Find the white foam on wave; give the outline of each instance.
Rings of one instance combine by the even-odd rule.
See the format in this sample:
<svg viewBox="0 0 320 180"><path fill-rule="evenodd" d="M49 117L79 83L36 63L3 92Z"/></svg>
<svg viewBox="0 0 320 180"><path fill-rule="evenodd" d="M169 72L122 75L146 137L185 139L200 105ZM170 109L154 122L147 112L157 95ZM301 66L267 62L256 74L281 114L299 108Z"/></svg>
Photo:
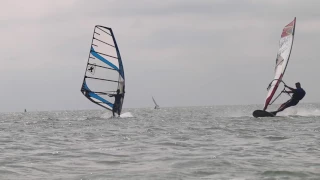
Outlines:
<svg viewBox="0 0 320 180"><path fill-rule="evenodd" d="M99 117L106 119L113 118L112 112L107 112L103 114ZM120 114L120 118L129 118L134 117L130 112L127 112ZM116 116L117 118L117 113Z"/></svg>
<svg viewBox="0 0 320 180"><path fill-rule="evenodd" d="M122 114L119 116L122 118L130 118L134 117L130 112L126 112Z"/></svg>
<svg viewBox="0 0 320 180"><path fill-rule="evenodd" d="M294 115L301 116L320 116L320 109L314 108L310 108L296 107L292 107L294 108L289 108L285 110L284 111L277 114L277 115L286 116L290 116Z"/></svg>

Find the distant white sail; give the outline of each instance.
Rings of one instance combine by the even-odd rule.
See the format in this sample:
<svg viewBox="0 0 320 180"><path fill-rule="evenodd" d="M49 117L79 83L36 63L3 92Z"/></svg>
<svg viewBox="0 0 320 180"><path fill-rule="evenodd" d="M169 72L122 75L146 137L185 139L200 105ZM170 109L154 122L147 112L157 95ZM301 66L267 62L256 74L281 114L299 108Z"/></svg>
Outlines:
<svg viewBox="0 0 320 180"><path fill-rule="evenodd" d="M107 95L109 94L115 94L118 88L121 94L125 92L125 82L124 71L121 56L116 41L115 37L111 28L100 26L100 25L95 26L88 60L83 82L82 84L81 91L84 95L86 97L92 102L109 110L113 109L114 98ZM120 109L121 112L123 101L124 95L121 100Z"/></svg>
<svg viewBox="0 0 320 180"><path fill-rule="evenodd" d="M296 22L296 18L294 18L294 20L284 27L281 36L279 43L279 49L277 55L275 67L275 75L273 80L270 84L268 88L268 92L263 111L264 110L266 110L268 106L272 103L271 101L274 96L275 92L276 92L280 82L282 82L282 79L289 61L290 56L293 44L295 29Z"/></svg>
<svg viewBox="0 0 320 180"><path fill-rule="evenodd" d="M153 109L159 109L160 107L156 102L154 98L152 96L153 101L155 105L155 108Z"/></svg>

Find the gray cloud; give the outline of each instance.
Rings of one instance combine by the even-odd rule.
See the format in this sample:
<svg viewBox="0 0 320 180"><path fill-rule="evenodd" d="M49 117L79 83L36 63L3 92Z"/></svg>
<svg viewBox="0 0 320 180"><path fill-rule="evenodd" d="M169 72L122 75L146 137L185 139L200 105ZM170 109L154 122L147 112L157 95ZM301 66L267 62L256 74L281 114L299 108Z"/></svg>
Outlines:
<svg viewBox="0 0 320 180"><path fill-rule="evenodd" d="M20 111L26 108L33 110L80 109L97 107L82 96L79 90L81 85L89 50L94 25L99 24L112 27L117 39L124 63L127 86L127 92L124 107L143 107L152 106L151 94L155 96L159 105L166 106L232 104L262 104L266 95L265 88L273 77L273 70L281 31L284 26L297 17L296 35L291 58L284 80L290 85L299 80L308 92L304 102L313 102L319 100L316 95L320 88L313 79L318 76L319 56L316 49L319 45L318 33L320 29L318 5L319 1L270 1L251 1L247 0L231 1L218 1L204 0L200 1L184 0L152 1L139 0L131 1L98 0L92 1L77 0L73 1L56 1L52 4L47 1L34 0L23 4L13 3L6 9L2 6L0 31L3 36L0 51L2 55L1 80L3 87L0 95L2 111Z"/></svg>

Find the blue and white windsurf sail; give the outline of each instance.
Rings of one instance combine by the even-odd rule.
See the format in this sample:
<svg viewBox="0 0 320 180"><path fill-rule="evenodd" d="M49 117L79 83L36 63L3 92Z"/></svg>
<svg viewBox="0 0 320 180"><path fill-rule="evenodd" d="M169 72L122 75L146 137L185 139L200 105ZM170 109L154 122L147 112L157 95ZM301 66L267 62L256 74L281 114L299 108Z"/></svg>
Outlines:
<svg viewBox="0 0 320 180"><path fill-rule="evenodd" d="M109 97L108 94L115 94L118 88L121 94L125 92L125 79L123 66L121 56L116 41L115 37L111 28L106 27L97 25L94 29L92 41L88 60L81 90L82 94L94 103L99 105L109 110L112 110L114 103L114 97ZM120 109L121 113L124 95L121 100Z"/></svg>

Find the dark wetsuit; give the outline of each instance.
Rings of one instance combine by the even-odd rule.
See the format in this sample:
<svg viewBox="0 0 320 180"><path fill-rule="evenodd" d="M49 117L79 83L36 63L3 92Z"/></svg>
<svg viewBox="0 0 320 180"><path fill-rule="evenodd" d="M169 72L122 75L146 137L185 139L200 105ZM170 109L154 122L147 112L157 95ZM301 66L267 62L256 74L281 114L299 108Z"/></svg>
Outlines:
<svg viewBox="0 0 320 180"><path fill-rule="evenodd" d="M294 106L298 104L300 100L302 100L306 93L302 88L296 88L298 89L293 89L292 91L293 93L292 98L283 104L282 104L278 110L278 112L283 110L289 107Z"/></svg>
<svg viewBox="0 0 320 180"><path fill-rule="evenodd" d="M121 103L121 98L124 96L121 94L115 94L114 97L115 97L115 101L114 104L113 109L116 109L113 111L117 111Z"/></svg>
<svg viewBox="0 0 320 180"><path fill-rule="evenodd" d="M123 96L123 94L113 94L109 96L111 97L115 97L115 99L113 107L113 113L116 112L117 112L119 116L120 114L120 110L121 100Z"/></svg>

